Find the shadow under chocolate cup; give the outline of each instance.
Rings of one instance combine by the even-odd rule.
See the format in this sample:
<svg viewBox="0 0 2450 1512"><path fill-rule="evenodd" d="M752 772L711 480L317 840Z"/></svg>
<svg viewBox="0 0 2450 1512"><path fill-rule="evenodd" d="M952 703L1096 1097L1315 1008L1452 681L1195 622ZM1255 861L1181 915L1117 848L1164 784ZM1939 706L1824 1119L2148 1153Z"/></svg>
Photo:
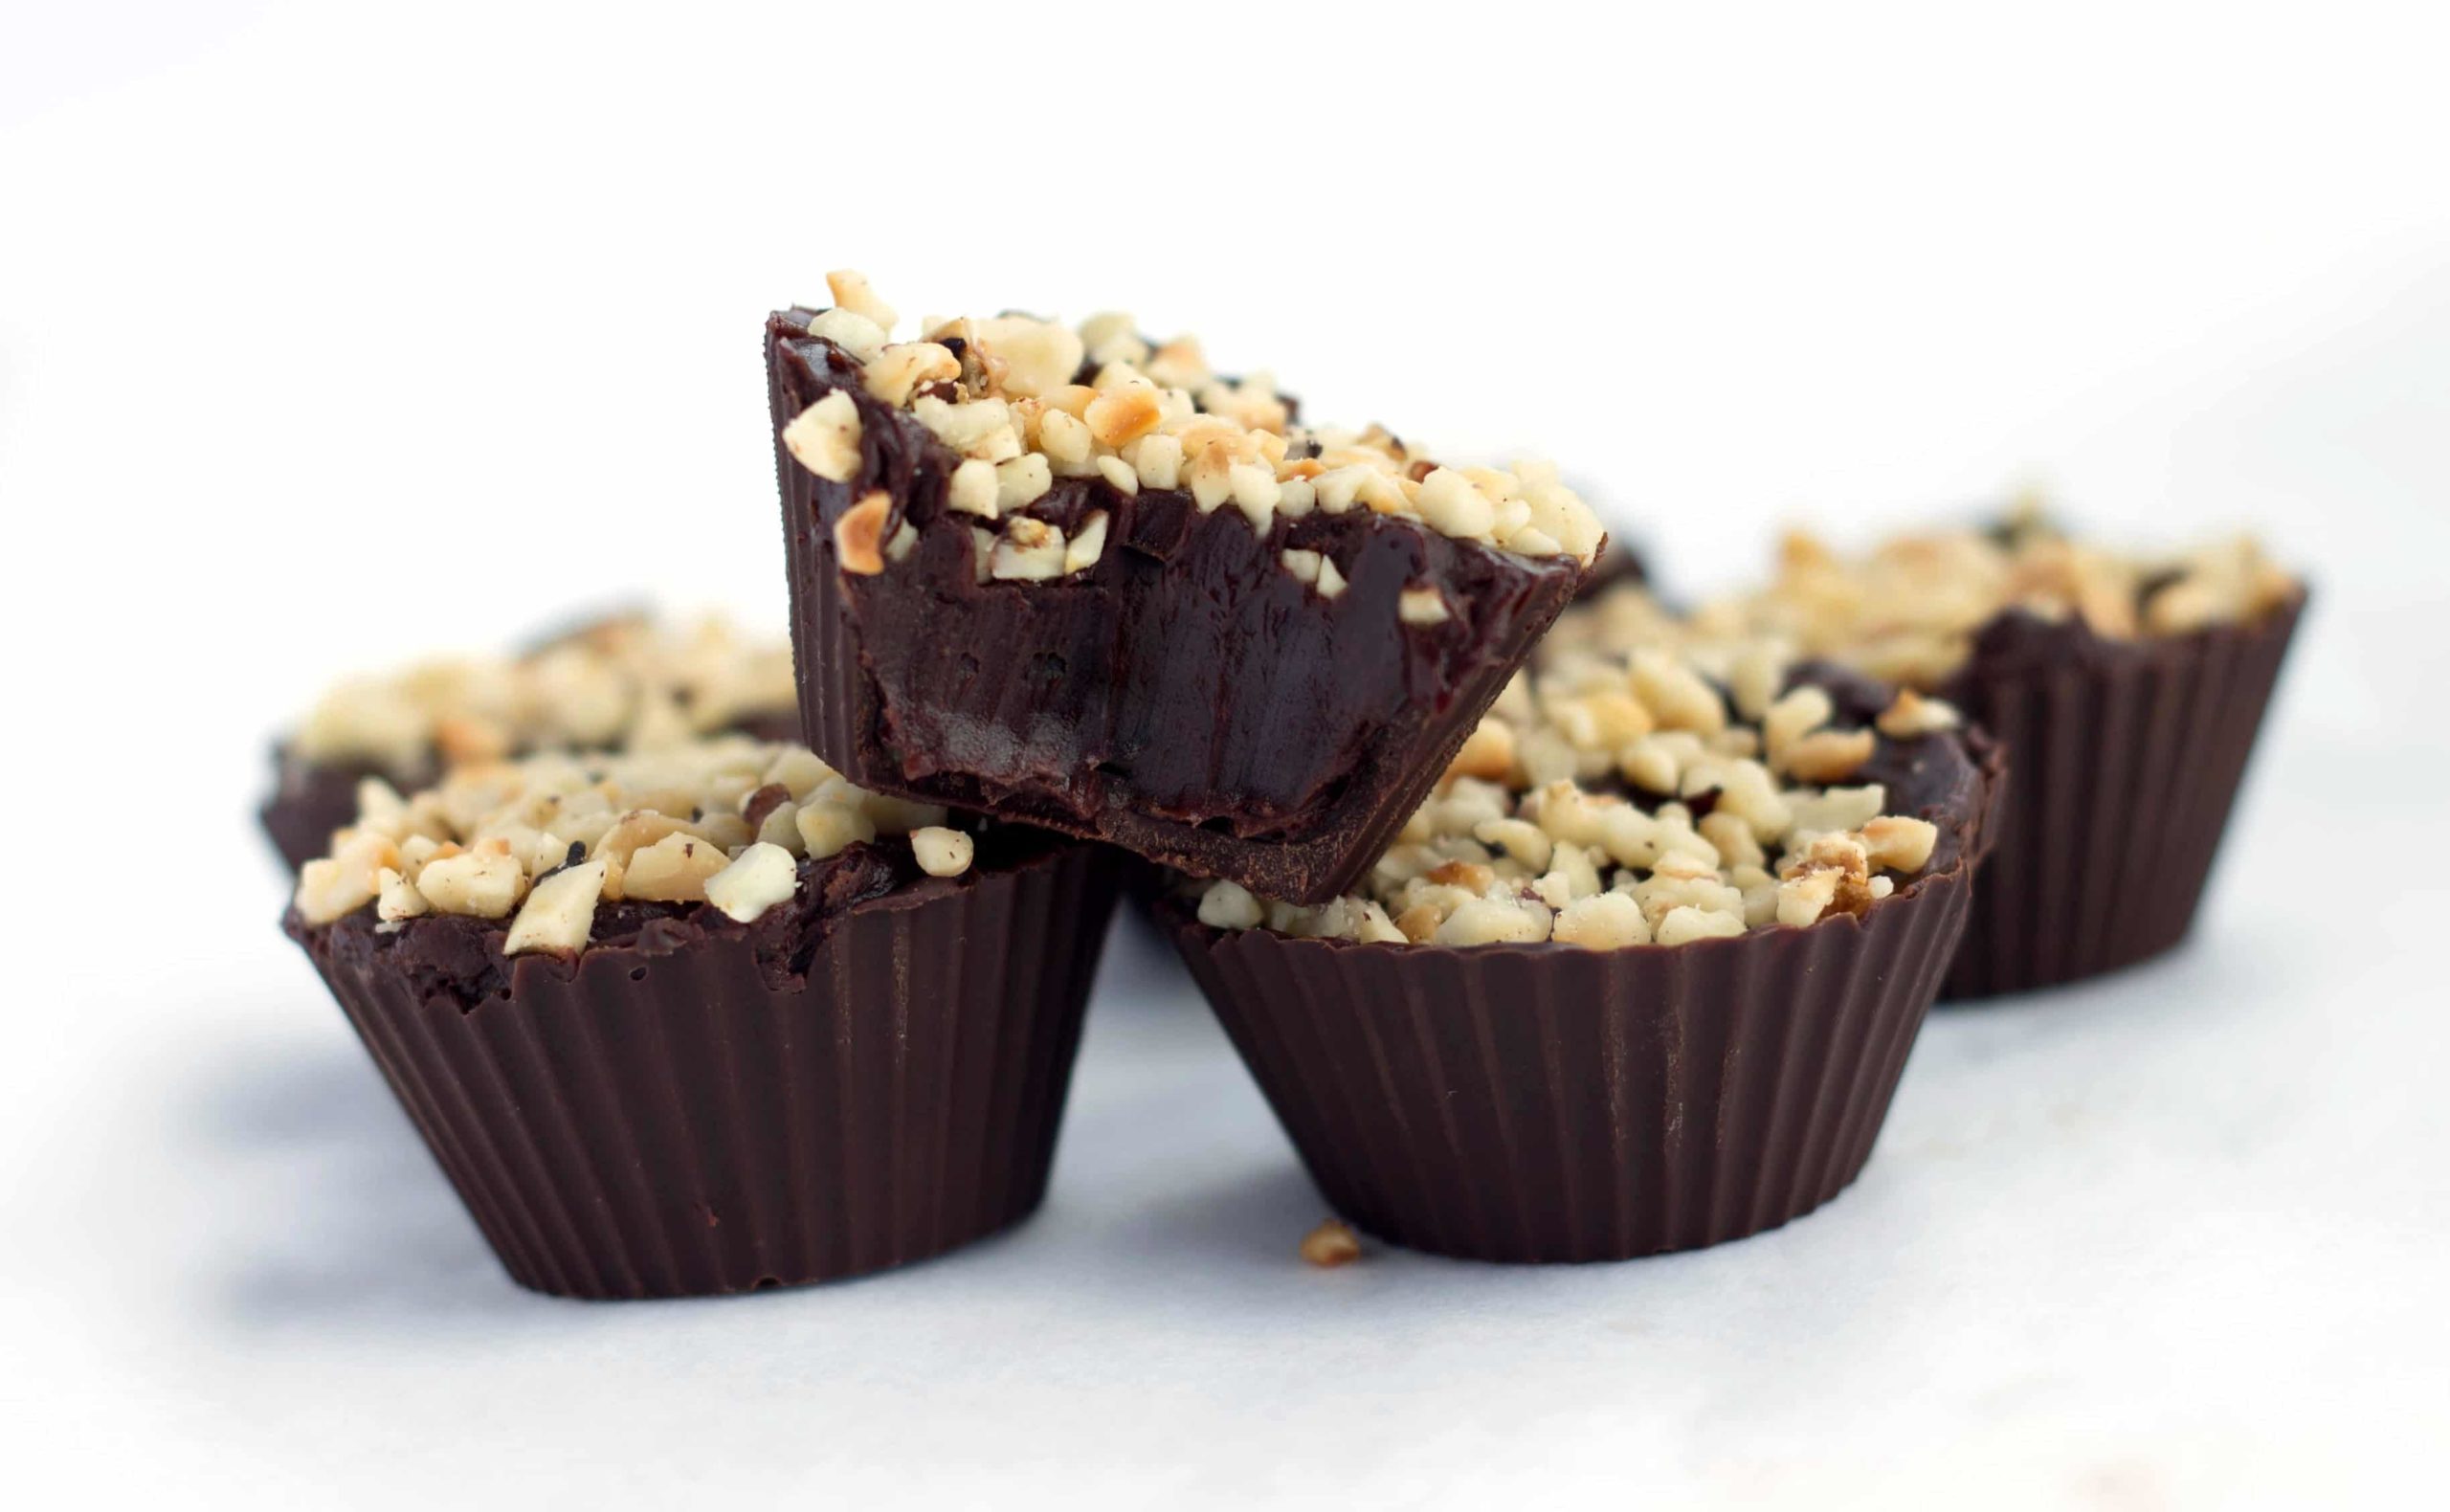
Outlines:
<svg viewBox="0 0 2450 1512"><path fill-rule="evenodd" d="M413 919L407 929L446 928L406 953L376 933L370 910L322 927L287 920L513 1279L537 1291L590 1300L724 1294L857 1276L933 1256L1013 1224L1036 1209L1046 1185L1088 993L1117 890L1113 856L1095 847L1049 841L1008 864L951 880L928 879L835 909L797 899L743 926L700 904L684 917L649 917L570 957L500 955L500 936L466 919Z"/></svg>
<svg viewBox="0 0 2450 1512"><path fill-rule="evenodd" d="M1965 923L1975 867L2005 774L2001 755L1976 733L1967 743L1980 760L1981 787L1955 856L1857 915L1678 945L1594 950L1558 944L1446 946L1352 943L1205 927L1176 900L1159 905L1176 945L1327 1202L1360 1228L1397 1245L1462 1258L1504 1262L1601 1261L1704 1247L1772 1229L1827 1202L1866 1164L1916 1035Z"/></svg>
<svg viewBox="0 0 2450 1512"><path fill-rule="evenodd" d="M2146 961L2179 945L2193 923L2306 596L2303 591L2253 621L2139 640L2105 639L2082 626L2015 612L2001 615L1978 634L1971 659L1935 691L2009 748L2015 768L1962 944L1943 987L1942 1002L1962 1002L2074 982Z"/></svg>
<svg viewBox="0 0 2450 1512"><path fill-rule="evenodd" d="M1103 551L1092 565L1056 579L981 582L969 517L949 509L949 479L960 459L915 417L870 397L851 358L807 330L808 311L776 314L768 324L768 373L805 740L858 787L1105 841L1195 875L1229 878L1267 896L1314 902L1338 895L1384 850L1583 580L1572 556L1526 557L1356 509L1275 520L1262 534L1234 506L1201 512L1185 489L1120 490L1101 478L1063 478L1024 512L1075 537L1092 513L1105 516ZM847 483L821 478L791 457L779 434L794 417L836 392L851 395L859 418L859 470ZM846 570L835 531L856 501L880 493L890 501L882 535L915 530L907 554L874 572ZM1284 567L1285 550L1316 551L1336 564L1347 586L1325 596ZM1443 618L1426 624L1402 612L1405 592L1425 583L1443 594Z"/></svg>

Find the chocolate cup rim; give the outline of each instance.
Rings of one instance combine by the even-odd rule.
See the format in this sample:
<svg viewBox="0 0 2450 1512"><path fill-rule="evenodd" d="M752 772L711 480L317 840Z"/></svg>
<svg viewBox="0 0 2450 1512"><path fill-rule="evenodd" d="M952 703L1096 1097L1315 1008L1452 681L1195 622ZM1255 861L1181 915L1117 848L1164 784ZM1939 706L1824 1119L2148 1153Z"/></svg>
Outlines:
<svg viewBox="0 0 2450 1512"><path fill-rule="evenodd" d="M1927 884L1950 878L1972 884L1988 856L2011 770L2008 750L1973 725L1957 732L1975 760L1981 790L1962 822L1967 836L1956 857L1946 868L1919 873L1886 898L1873 901L1861 914L1827 915L1805 926L1772 924L1732 936L1720 936L1670 945L1649 942L1593 952L1589 947L1557 942L1498 942L1474 945L1353 941L1284 934L1262 926L1236 930L1200 923L1182 899L1162 896L1152 900L1153 910L1167 929L1207 934L1210 948L1220 948L1227 938L1262 934L1285 946L1431 958L1465 954L1477 958L1506 956L1528 958L1654 952L1699 952L1724 954L1817 931L1867 930L1865 919L1875 911L1906 905L1922 896Z"/></svg>
<svg viewBox="0 0 2450 1512"><path fill-rule="evenodd" d="M2156 661L2178 663L2200 656L2206 646L2224 640L2246 641L2291 636L2314 594L2311 579L2297 577L2287 596L2251 618L2218 621L2179 633L2123 636L2105 635L2078 615L2055 621L2013 606L1997 611L1970 633L1974 646L1964 661L1927 690L1945 698L1952 686L2021 676L2031 671L2083 667L2112 662L2131 666ZM2030 622L2060 637L2049 654L1985 657L1979 641L1994 628Z"/></svg>
<svg viewBox="0 0 2450 1512"><path fill-rule="evenodd" d="M1079 851L1101 848L1094 843L1050 833L1047 848L991 870L974 870L951 878L925 877L877 897L858 900L835 911L822 927L831 928L835 920L859 915L911 912L962 902L973 885L969 878L982 882L1063 864ZM520 978L548 969L567 979L574 977L582 962L607 955L645 955L651 960L673 952L643 952L635 940L598 942L592 938L577 951L534 950L504 959L504 969L511 979L511 995L504 1007L516 1007ZM375 906L370 901L342 918L319 923L306 923L293 903L285 904L280 923L302 946L306 940L357 918ZM746 932L755 922L743 923L713 909L712 917L691 914L705 929L728 934ZM462 1011L473 1013L504 1001L498 994ZM807 984L806 974L793 973L783 979L798 987ZM712 904L700 902L672 906L712 910ZM511 915L500 920L506 931Z"/></svg>

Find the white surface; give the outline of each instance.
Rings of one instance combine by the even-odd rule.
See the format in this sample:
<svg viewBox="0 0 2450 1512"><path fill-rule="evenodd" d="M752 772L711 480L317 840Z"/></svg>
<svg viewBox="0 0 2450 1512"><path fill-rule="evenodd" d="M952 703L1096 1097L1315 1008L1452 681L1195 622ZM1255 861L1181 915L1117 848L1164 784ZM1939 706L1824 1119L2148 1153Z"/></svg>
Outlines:
<svg viewBox="0 0 2450 1512"><path fill-rule="evenodd" d="M2443 564L2450 559L2450 122L2424 11L2328 6L2288 24L2240 25L2232 8L1993 23L1961 11L1573 27L1516 5L1457 24L1213 9L781 8L692 33L423 7L384 23L306 10L96 5L0 11L0 501L6 520L8 1050L0 1056L0 1452L29 1501L674 1503L720 1486L974 1504L1487 1504L1604 1489L1615 1501L2153 1506L2415 1500L2450 1428L2444 881ZM779 622L781 578L753 334L762 312L850 262L904 307L1127 305L1238 365L1268 361L1325 416L1384 417L1455 447L1529 441L1562 458L1689 584L1742 570L1788 511L1870 527L1982 496L2038 468L2094 523L2155 537L2251 524L2312 571L2319 599L2195 943L2117 981L1933 1023L1865 1179L1821 1214L1726 1250L1594 1270L1499 1271L1384 1253L1330 1275L1291 1258L1321 1209L1220 1036L1149 941L1122 929L1094 1011L1049 1206L1021 1232L945 1261L857 1284L720 1303L592 1307L536 1300L506 1282L274 921L278 886L248 822L265 735L334 672L448 645L492 645L571 606L644 589ZM1154 115L1096 100L1143 78Z"/></svg>

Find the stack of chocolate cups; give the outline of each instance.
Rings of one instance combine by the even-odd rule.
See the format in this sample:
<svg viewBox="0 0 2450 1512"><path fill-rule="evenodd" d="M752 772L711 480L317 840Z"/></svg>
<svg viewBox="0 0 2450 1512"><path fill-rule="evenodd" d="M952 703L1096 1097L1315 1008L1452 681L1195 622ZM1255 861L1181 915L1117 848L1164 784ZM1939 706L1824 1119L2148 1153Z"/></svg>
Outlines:
<svg viewBox="0 0 2450 1512"><path fill-rule="evenodd" d="M1964 935L2009 784L2007 752L1956 708L1752 641L1675 628L1622 649L1543 648L1543 637L1602 573L1603 531L1548 466L1442 467L1387 432L1310 428L1267 380L1215 376L1190 341L1149 342L1119 316L1071 328L1020 316L934 322L914 341L857 275L834 275L835 304L773 315L765 344L791 607L789 700L770 655L737 647L718 676L643 630L468 675L360 686L292 737L266 823L301 873L288 924L515 1279L579 1298L700 1295L841 1278L935 1256L1025 1218L1043 1197L1083 1012L1110 911L1130 885L1161 922L1331 1206L1370 1234L1426 1251L1500 1261L1599 1260L1718 1243L1787 1222L1844 1190L1868 1159L1912 1043Z"/></svg>

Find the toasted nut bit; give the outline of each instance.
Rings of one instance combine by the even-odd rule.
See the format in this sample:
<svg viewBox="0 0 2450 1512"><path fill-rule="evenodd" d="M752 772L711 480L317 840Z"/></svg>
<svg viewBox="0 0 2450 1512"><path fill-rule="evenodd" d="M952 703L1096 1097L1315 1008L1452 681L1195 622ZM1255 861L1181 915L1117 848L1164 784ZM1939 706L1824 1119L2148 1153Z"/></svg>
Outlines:
<svg viewBox="0 0 2450 1512"><path fill-rule="evenodd" d="M1443 534L1467 538L1487 535L1494 518L1490 502L1464 474L1451 468L1433 469L1422 480L1416 506L1422 519Z"/></svg>
<svg viewBox="0 0 2450 1512"><path fill-rule="evenodd" d="M878 833L876 824L861 811L842 804L819 801L802 807L795 819L808 856L820 859L834 856L851 844L874 840Z"/></svg>
<svg viewBox="0 0 2450 1512"><path fill-rule="evenodd" d="M898 408L906 405L916 391L935 383L954 381L960 374L960 363L947 347L934 343L890 345L863 367L862 381L869 393L880 401Z"/></svg>
<svg viewBox="0 0 2450 1512"><path fill-rule="evenodd" d="M1821 730L1798 739L1786 752L1786 768L1801 781L1818 784L1838 783L1853 775L1872 756L1878 740L1870 728L1849 731Z"/></svg>
<svg viewBox="0 0 2450 1512"><path fill-rule="evenodd" d="M1788 750L1808 734L1826 724L1835 713L1834 703L1826 690L1810 684L1794 688L1771 703L1761 720L1762 738L1772 767L1784 767Z"/></svg>
<svg viewBox="0 0 2450 1512"><path fill-rule="evenodd" d="M1747 932L1746 920L1738 914L1723 911L1707 911L1696 906L1684 905L1669 909L1655 930L1656 943L1668 945L1681 945L1703 939L1734 937Z"/></svg>
<svg viewBox="0 0 2450 1512"><path fill-rule="evenodd" d="M999 514L997 468L993 463L982 459L972 458L962 461L951 474L947 493L947 504L953 510L995 521Z"/></svg>
<svg viewBox="0 0 2450 1512"><path fill-rule="evenodd" d="M308 923L328 923L375 901L381 890L380 877L374 868L348 865L327 856L307 861L301 871L293 901L301 915Z"/></svg>
<svg viewBox="0 0 2450 1512"><path fill-rule="evenodd" d="M1316 589L1323 598L1333 599L1341 596L1348 585L1343 574L1331 558L1322 558Z"/></svg>
<svg viewBox="0 0 2450 1512"><path fill-rule="evenodd" d="M968 833L933 826L917 829L910 834L910 840L918 864L927 875L940 878L957 877L970 869L974 856L974 840Z"/></svg>
<svg viewBox="0 0 2450 1512"><path fill-rule="evenodd" d="M1184 459L1184 448L1179 438L1166 434L1154 434L1143 438L1130 446L1130 458L1142 487L1153 489L1172 489L1179 486Z"/></svg>
<svg viewBox="0 0 2450 1512"><path fill-rule="evenodd" d="M434 745L448 763L454 766L466 766L500 760L507 756L511 747L510 735L498 723L481 717L454 714L437 720L434 728Z"/></svg>
<svg viewBox="0 0 2450 1512"><path fill-rule="evenodd" d="M1463 744L1448 768L1448 776L1466 776L1490 781L1503 781L1514 767L1517 743L1511 728L1502 720L1491 717L1482 719Z"/></svg>
<svg viewBox="0 0 2450 1512"><path fill-rule="evenodd" d="M1220 879L1209 886L1201 897L1197 912L1198 922L1212 927L1233 929L1255 928L1264 917L1261 907L1253 895L1236 883Z"/></svg>
<svg viewBox="0 0 2450 1512"><path fill-rule="evenodd" d="M893 308L879 298L867 278L856 270L836 270L826 275L830 292L837 306L864 317L887 332L898 322L899 317Z"/></svg>
<svg viewBox="0 0 2450 1512"><path fill-rule="evenodd" d="M860 470L862 427L855 402L848 390L836 389L806 409L784 428L781 438L792 457L812 473L833 482L849 482Z"/></svg>
<svg viewBox="0 0 2450 1512"><path fill-rule="evenodd" d="M1937 826L1928 821L1909 816L1884 816L1868 821L1860 830L1872 864L1904 873L1916 872L1927 865L1938 839Z"/></svg>
<svg viewBox="0 0 2450 1512"><path fill-rule="evenodd" d="M1952 705L1942 700L1923 696L1910 689L1902 689L1889 706L1875 721L1879 731L1891 739L1904 740L1957 728L1962 724L1961 715Z"/></svg>
<svg viewBox="0 0 2450 1512"><path fill-rule="evenodd" d="M1022 317L1001 317L975 322L979 341L1005 365L1003 388L1017 396L1046 395L1068 384L1081 363L1085 350L1080 335L1058 323Z"/></svg>
<svg viewBox="0 0 2450 1512"><path fill-rule="evenodd" d="M862 575L874 575L882 572L886 562L881 550L885 522L891 510L891 497L881 489L865 495L837 520L833 532L842 571Z"/></svg>
<svg viewBox="0 0 2450 1512"><path fill-rule="evenodd" d="M1417 626L1431 626L1446 622L1452 616L1442 593L1435 587L1419 586L1405 589L1399 595L1398 617L1403 624Z"/></svg>
<svg viewBox="0 0 2450 1512"><path fill-rule="evenodd" d="M1627 894L1610 892L1575 900L1560 910L1550 937L1559 943L1595 949L1613 949L1648 943L1651 937L1649 925L1637 903Z"/></svg>
<svg viewBox="0 0 2450 1512"><path fill-rule="evenodd" d="M1288 548L1280 553L1280 561L1284 569L1297 580L1306 585L1315 587L1323 558L1317 551Z"/></svg>
<svg viewBox="0 0 2450 1512"><path fill-rule="evenodd" d="M991 563L991 576L998 580L1042 581L1061 576L1065 570L1066 543L1060 529L1033 518L1021 517L1009 521L1005 533L994 547Z"/></svg>
<svg viewBox="0 0 2450 1512"><path fill-rule="evenodd" d="M1106 543L1108 527L1108 515L1103 511L1094 511L1083 520L1077 533L1067 540L1064 546L1063 571L1067 574L1082 570L1094 565L1102 557Z"/></svg>
<svg viewBox="0 0 2450 1512"><path fill-rule="evenodd" d="M1094 459L1099 476L1119 492L1126 496L1134 496L1139 492L1140 479L1132 465L1117 456L1101 456Z"/></svg>
<svg viewBox="0 0 2450 1512"><path fill-rule="evenodd" d="M1299 1247L1301 1257L1311 1266L1328 1269L1344 1266L1362 1258L1362 1250L1357 1235L1349 1226L1340 1220L1330 1219L1321 1224L1303 1238Z"/></svg>
<svg viewBox="0 0 2450 1512"><path fill-rule="evenodd" d="M1098 444L1118 449L1155 430L1163 421L1163 411L1155 389L1139 386L1102 395L1088 405L1084 420Z"/></svg>
<svg viewBox="0 0 2450 1512"><path fill-rule="evenodd" d="M938 439L965 457L995 463L1018 456L1023 449L1010 406L1000 399L986 399L955 404L924 393L913 402L912 412Z"/></svg>
<svg viewBox="0 0 2450 1512"><path fill-rule="evenodd" d="M728 858L722 847L693 834L674 834L634 854L625 869L622 885L627 898L654 901L690 901L705 900L704 882L728 865Z"/></svg>
<svg viewBox="0 0 2450 1512"><path fill-rule="evenodd" d="M377 909L379 919L389 923L428 915L432 911L430 903L412 882L396 870L386 868L377 873L378 889Z"/></svg>
<svg viewBox="0 0 2450 1512"><path fill-rule="evenodd" d="M505 855L467 852L429 861L415 876L418 889L439 912L492 919L507 917L526 890L527 878L519 861Z"/></svg>
<svg viewBox="0 0 2450 1512"><path fill-rule="evenodd" d="M535 951L575 952L584 948L590 934L595 909L607 878L608 864L600 859L566 868L536 883L510 926L502 949L506 956Z"/></svg>
<svg viewBox="0 0 2450 1512"><path fill-rule="evenodd" d="M832 342L858 362L865 363L882 349L889 338L888 330L866 316L848 309L836 308L819 314L808 323L811 334Z"/></svg>
<svg viewBox="0 0 2450 1512"><path fill-rule="evenodd" d="M889 563L899 563L906 559L915 548L918 542L918 533L915 527L906 521L898 526L893 536L887 543L883 553Z"/></svg>
<svg viewBox="0 0 2450 1512"><path fill-rule="evenodd" d="M775 844L761 842L749 846L724 869L703 879L704 898L726 916L744 923L753 922L770 908L791 898L797 887L797 862L789 850Z"/></svg>
<svg viewBox="0 0 2450 1512"><path fill-rule="evenodd" d="M1051 490L1053 475L1048 458L1037 452L996 465L998 491L996 502L1000 510L1007 513L1025 507Z"/></svg>
<svg viewBox="0 0 2450 1512"><path fill-rule="evenodd" d="M1039 449L1054 472L1062 476L1084 476L1094 472L1094 438L1084 422L1059 410L1051 410L1041 418Z"/></svg>

